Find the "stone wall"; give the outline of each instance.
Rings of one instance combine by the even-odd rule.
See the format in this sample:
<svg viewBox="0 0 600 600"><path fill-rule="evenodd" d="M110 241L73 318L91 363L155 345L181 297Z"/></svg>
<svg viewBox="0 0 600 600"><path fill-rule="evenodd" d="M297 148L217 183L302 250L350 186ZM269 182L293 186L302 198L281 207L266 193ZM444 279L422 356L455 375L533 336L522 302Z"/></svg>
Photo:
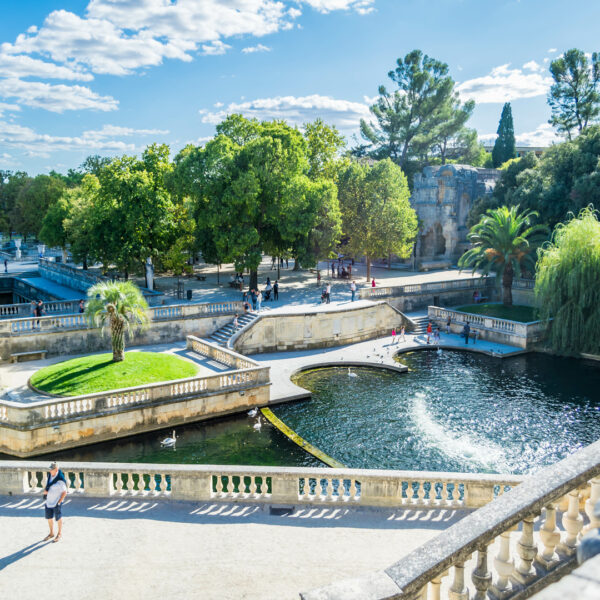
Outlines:
<svg viewBox="0 0 600 600"><path fill-rule="evenodd" d="M263 314L248 327L231 340L235 350L244 355L269 352L331 347L354 343L388 335L393 327L399 328L404 323L409 327L407 318L384 301L372 302L364 301L354 307L348 302L348 308L316 309L298 312Z"/></svg>

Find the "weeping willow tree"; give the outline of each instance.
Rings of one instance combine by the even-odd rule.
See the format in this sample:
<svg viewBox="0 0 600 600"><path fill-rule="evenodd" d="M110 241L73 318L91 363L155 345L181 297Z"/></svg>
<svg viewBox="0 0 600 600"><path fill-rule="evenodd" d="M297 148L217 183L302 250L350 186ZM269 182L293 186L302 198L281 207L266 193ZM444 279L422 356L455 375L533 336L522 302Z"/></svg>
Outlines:
<svg viewBox="0 0 600 600"><path fill-rule="evenodd" d="M131 282L104 282L94 285L88 291L88 301L85 312L86 316L102 329L102 333L110 332L114 362L123 361L125 356L125 333L142 326L148 322L148 317L147 313L148 305L139 288Z"/></svg>
<svg viewBox="0 0 600 600"><path fill-rule="evenodd" d="M553 318L550 332L550 340L554 350L563 354L586 353L600 354L600 223L598 219L598 212L590 206L580 212L577 219L573 214L568 222L559 224L555 230L551 242L539 251L535 291L543 318Z"/></svg>

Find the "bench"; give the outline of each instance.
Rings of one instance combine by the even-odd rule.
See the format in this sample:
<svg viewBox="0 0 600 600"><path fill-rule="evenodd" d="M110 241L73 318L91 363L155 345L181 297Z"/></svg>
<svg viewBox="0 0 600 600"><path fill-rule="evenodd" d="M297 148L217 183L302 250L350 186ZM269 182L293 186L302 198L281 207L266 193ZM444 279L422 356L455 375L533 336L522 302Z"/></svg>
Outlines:
<svg viewBox="0 0 600 600"><path fill-rule="evenodd" d="M13 363L27 361L32 360L45 359L48 351L46 350L38 350L34 351L24 352L18 353L14 353L10 355L10 362Z"/></svg>

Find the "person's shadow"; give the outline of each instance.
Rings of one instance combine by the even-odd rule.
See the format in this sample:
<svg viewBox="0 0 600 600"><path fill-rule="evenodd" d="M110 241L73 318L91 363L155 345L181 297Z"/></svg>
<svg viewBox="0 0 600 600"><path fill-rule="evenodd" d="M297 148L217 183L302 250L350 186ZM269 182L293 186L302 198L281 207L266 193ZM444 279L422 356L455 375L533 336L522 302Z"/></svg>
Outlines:
<svg viewBox="0 0 600 600"><path fill-rule="evenodd" d="M44 547L50 543L52 543L52 539L45 542L42 540L23 548L12 554L4 557L0 558L0 571L17 561Z"/></svg>

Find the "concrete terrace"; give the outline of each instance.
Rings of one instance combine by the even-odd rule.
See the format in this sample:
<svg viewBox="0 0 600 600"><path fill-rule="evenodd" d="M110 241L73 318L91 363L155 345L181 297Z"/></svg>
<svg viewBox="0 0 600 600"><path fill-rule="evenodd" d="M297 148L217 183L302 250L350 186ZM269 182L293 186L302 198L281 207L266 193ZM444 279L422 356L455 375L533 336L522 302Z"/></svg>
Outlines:
<svg viewBox="0 0 600 600"><path fill-rule="evenodd" d="M298 507L287 514L272 514L268 505L213 503L155 500L67 498L65 502L63 539L57 544L41 541L48 531L41 497L0 497L0 597L34 600L44 597L80 600L103 598L151 599L194 598L205 600L297 600L299 592L327 584L338 578L353 577L386 567L461 519L471 511L346 508L342 507Z"/></svg>

